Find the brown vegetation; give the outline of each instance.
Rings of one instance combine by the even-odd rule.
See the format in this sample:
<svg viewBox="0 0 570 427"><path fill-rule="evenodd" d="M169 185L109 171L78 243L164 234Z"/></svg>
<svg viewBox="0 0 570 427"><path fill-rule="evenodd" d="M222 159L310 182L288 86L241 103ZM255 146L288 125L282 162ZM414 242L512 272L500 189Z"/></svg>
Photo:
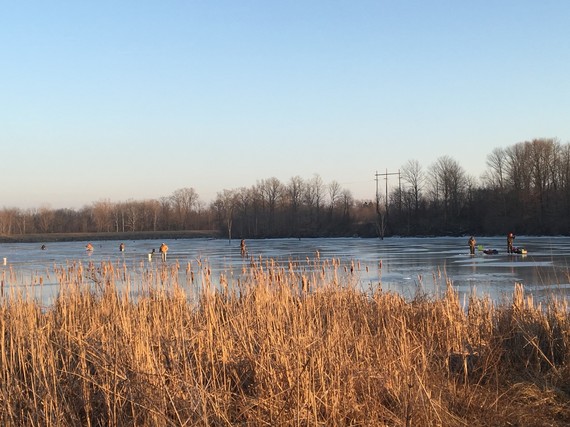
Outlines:
<svg viewBox="0 0 570 427"><path fill-rule="evenodd" d="M570 361L570 320L566 303L556 300L542 306L535 303L517 284L512 301L495 304L485 298L471 297L467 310L462 307L450 283L444 297L433 299L419 296L410 302L375 285L364 292L358 282L359 265L343 266L336 260L318 260L280 265L270 260L245 260L242 271L228 271L215 280L208 266L200 262L186 265L161 263L133 265L72 263L54 268L62 292L52 306L45 307L20 293L3 296L0 306L0 424L5 425L74 425L113 426L144 425L357 426L555 426L569 425Z"/></svg>
<svg viewBox="0 0 570 427"><path fill-rule="evenodd" d="M214 230L186 230L184 231L177 231L115 232L67 233L49 233L5 235L0 235L0 243L10 243L19 242L23 243L44 242L83 241L122 240L168 239L208 238L218 237L219 233Z"/></svg>

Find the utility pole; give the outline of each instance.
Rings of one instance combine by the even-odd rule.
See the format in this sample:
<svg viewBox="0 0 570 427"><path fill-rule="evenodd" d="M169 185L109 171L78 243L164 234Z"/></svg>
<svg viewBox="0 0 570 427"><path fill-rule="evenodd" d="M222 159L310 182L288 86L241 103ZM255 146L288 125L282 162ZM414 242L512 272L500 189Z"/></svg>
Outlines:
<svg viewBox="0 0 570 427"><path fill-rule="evenodd" d="M388 176L398 175L399 194L400 200L400 209L401 207L401 181L400 170L397 172L389 173L387 169L385 173L378 173L377 170L375 174L376 188L376 207L377 213L380 219L380 234L382 239L383 239L388 217ZM380 176L383 176L385 181L385 215L381 214L379 203L378 182Z"/></svg>
<svg viewBox="0 0 570 427"><path fill-rule="evenodd" d="M376 210L377 216L376 225L379 236L383 241L384 236L385 226L385 217L380 209L380 205L379 186L378 178L380 175L377 170L375 174L376 190Z"/></svg>

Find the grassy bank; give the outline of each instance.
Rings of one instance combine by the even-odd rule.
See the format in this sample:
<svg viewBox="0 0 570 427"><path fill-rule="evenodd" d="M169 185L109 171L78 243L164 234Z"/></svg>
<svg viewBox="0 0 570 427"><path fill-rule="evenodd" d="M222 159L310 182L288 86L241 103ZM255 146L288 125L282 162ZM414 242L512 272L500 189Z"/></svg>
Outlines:
<svg viewBox="0 0 570 427"><path fill-rule="evenodd" d="M214 279L207 265L143 264L138 265L73 263L54 269L63 290L54 306L46 308L20 295L4 296L0 308L0 391L0 424L7 425L75 426L80 425L317 426L561 426L570 424L570 320L566 302L555 301L540 307L516 285L512 300L494 306L488 299L471 298L468 311L463 310L451 285L440 299L417 296L412 302L379 289L370 293L360 291L350 266L341 266L337 260L307 260L307 269L292 265L276 265L272 260L250 260L238 271Z"/></svg>

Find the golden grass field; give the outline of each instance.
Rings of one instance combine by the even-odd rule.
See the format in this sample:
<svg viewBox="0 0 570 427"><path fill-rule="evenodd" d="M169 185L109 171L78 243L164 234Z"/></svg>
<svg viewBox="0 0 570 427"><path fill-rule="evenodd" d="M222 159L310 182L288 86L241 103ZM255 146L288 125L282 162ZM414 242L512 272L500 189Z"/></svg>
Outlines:
<svg viewBox="0 0 570 427"><path fill-rule="evenodd" d="M340 261L316 258L301 266L260 259L245 260L242 270L213 277L206 263L161 263L132 265L104 262L98 264L75 262L53 268L61 293L53 305L45 307L27 295L26 287L7 287L0 304L0 424L6 426L565 426L570 424L570 318L566 301L555 300L537 305L518 284L513 286L513 299L498 303L473 296L465 310L449 281L444 297L434 299L419 295L411 301L377 287L365 292L357 284L358 265L342 265Z"/></svg>

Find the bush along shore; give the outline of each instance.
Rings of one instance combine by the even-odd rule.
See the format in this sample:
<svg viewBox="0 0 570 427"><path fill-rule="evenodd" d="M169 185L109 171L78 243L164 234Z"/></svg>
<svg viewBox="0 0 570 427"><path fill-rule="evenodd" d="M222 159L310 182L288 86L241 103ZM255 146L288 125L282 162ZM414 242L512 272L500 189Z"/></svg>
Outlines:
<svg viewBox="0 0 570 427"><path fill-rule="evenodd" d="M182 265L175 263L136 264L73 262L53 267L61 292L51 305L43 306L32 298L25 286L6 288L0 301L1 365L0 424L10 426L346 426L565 426L570 424L570 319L566 301L553 300L539 305L516 284L511 300L498 303L473 295L464 308L451 284L444 281L447 291L437 299L419 295L410 301L381 289L380 283L363 290L358 280L358 266L343 265L337 260L307 260L306 264L279 264L271 260L249 259L241 268L213 277L208 266L200 261Z"/></svg>

